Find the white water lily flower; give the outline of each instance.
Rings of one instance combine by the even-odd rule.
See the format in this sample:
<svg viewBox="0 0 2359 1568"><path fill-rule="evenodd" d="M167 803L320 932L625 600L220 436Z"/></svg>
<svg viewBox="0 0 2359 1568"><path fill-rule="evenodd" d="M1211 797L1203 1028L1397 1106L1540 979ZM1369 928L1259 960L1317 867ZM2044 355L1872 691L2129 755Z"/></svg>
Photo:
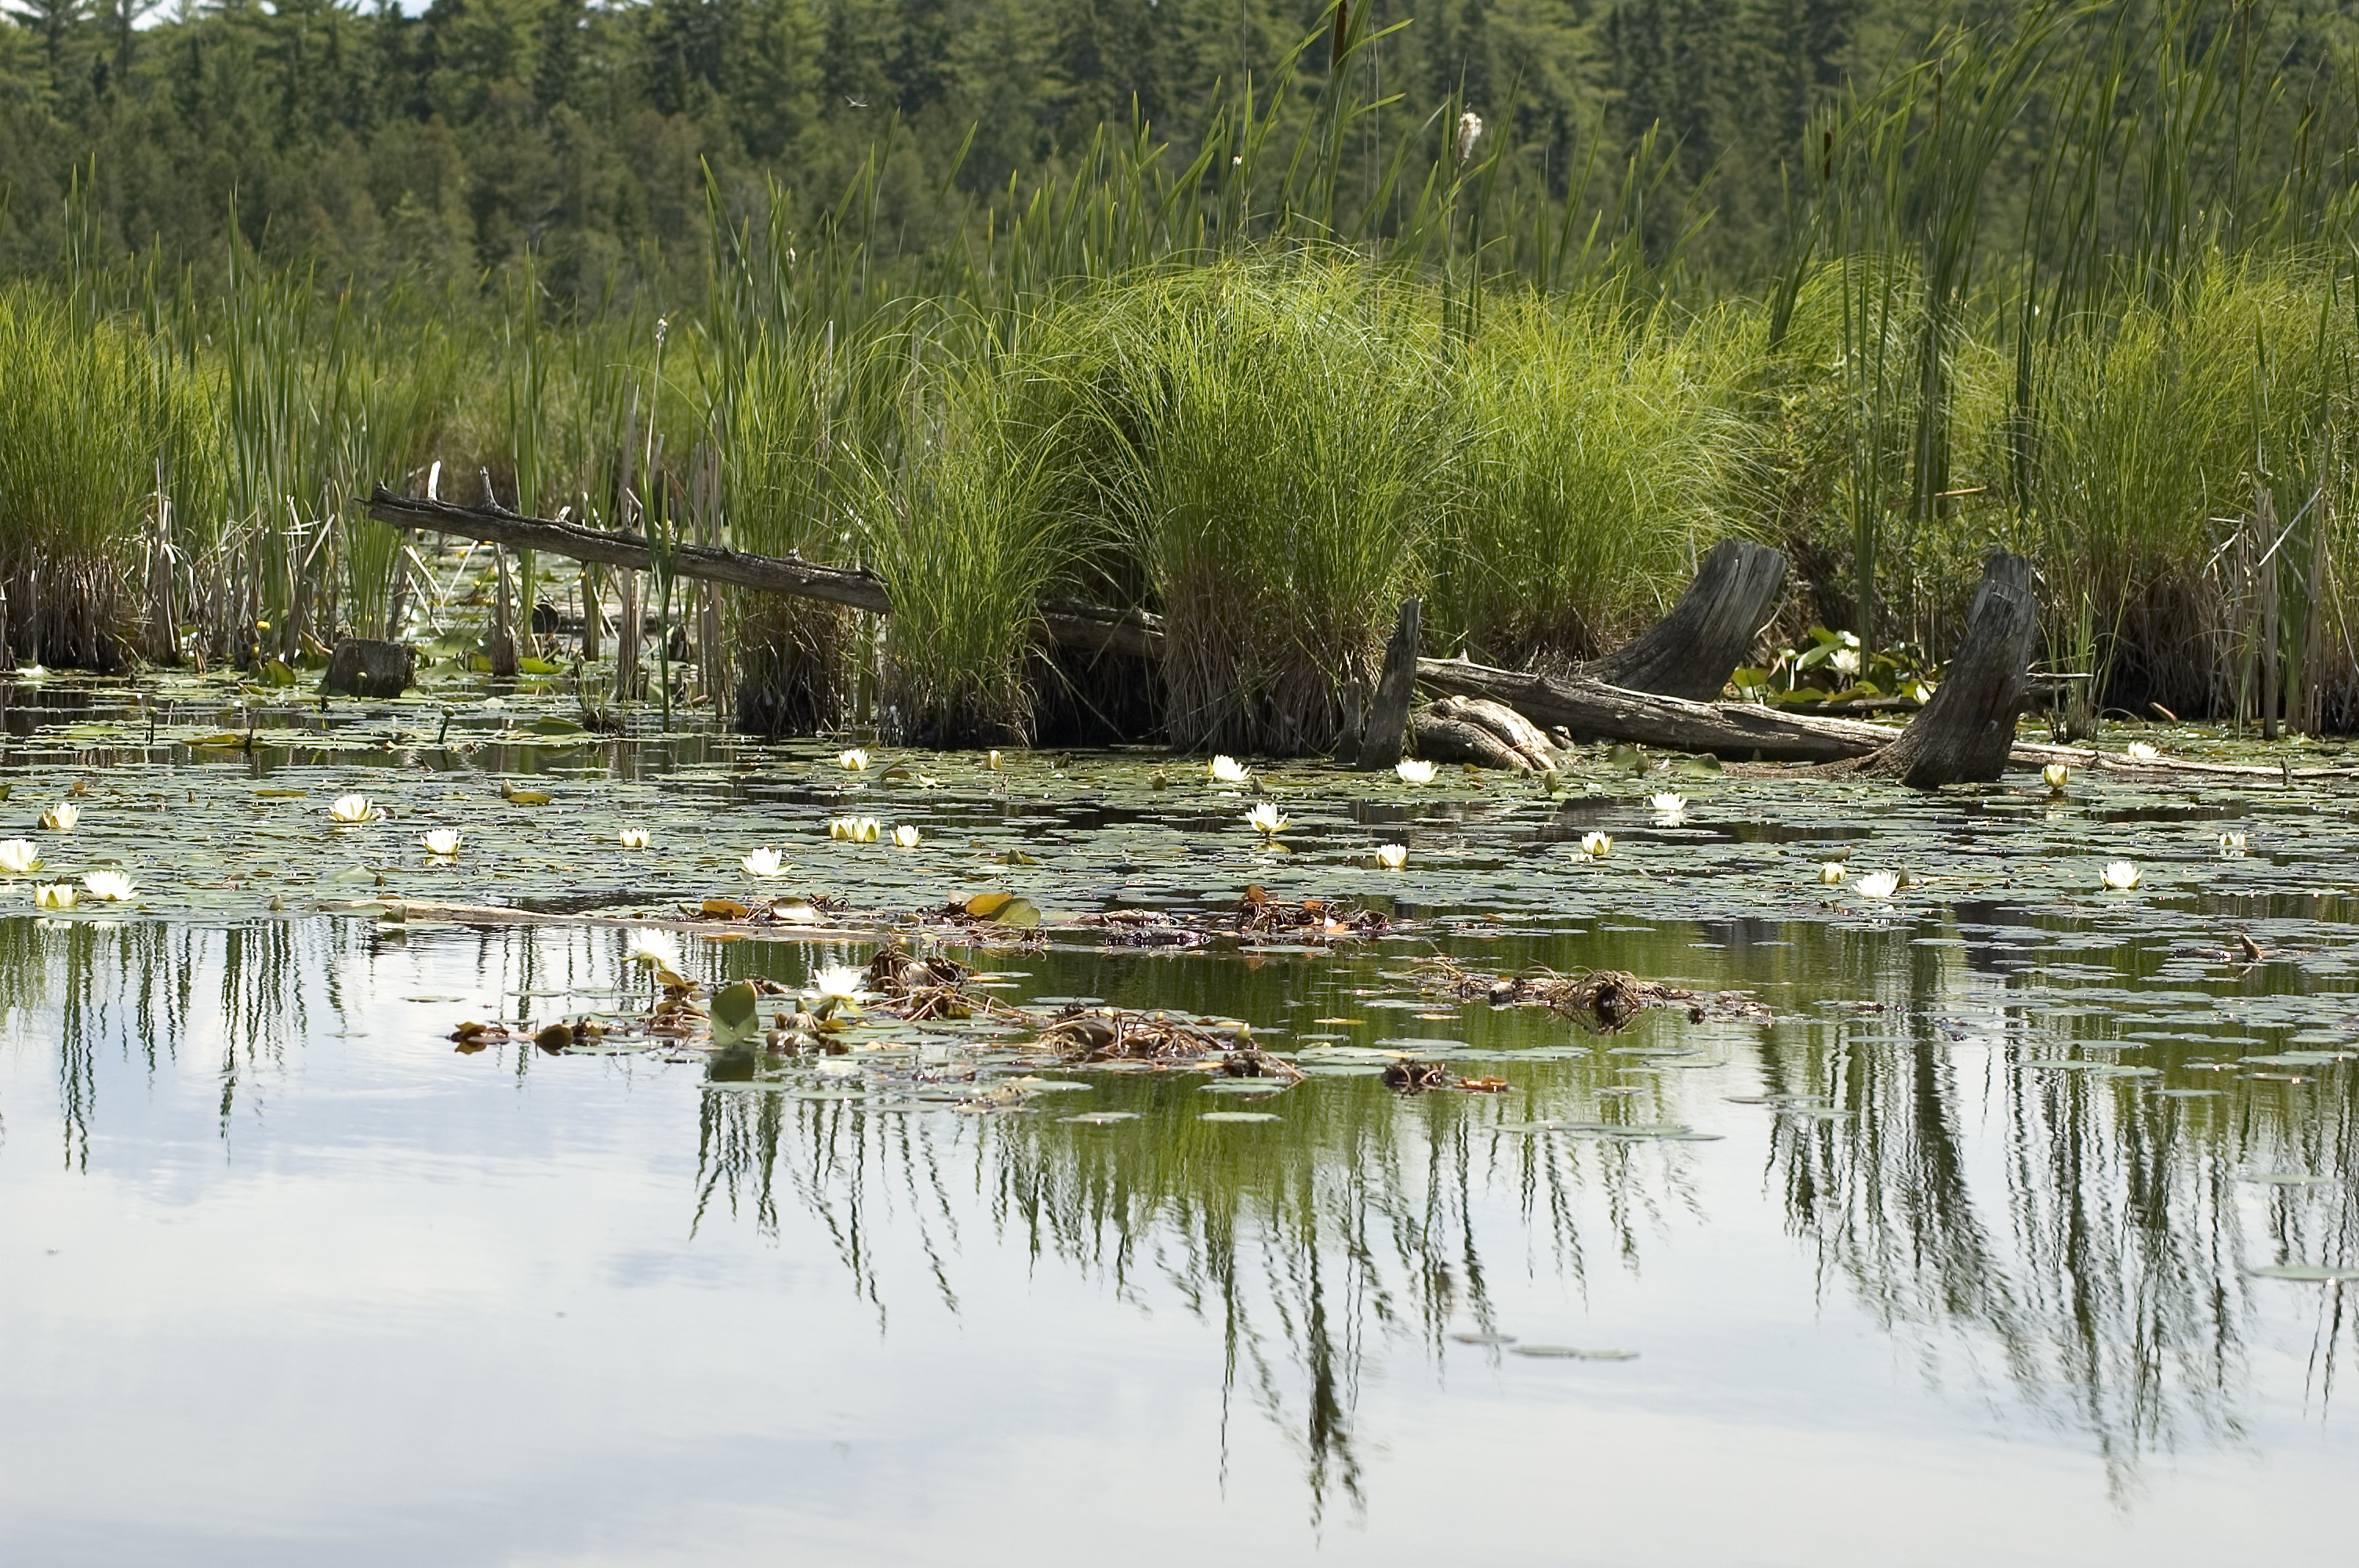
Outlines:
<svg viewBox="0 0 2359 1568"><path fill-rule="evenodd" d="M766 846L750 852L741 859L741 865L745 871L757 878L773 878L780 875L786 868L786 862L775 848Z"/></svg>
<svg viewBox="0 0 2359 1568"><path fill-rule="evenodd" d="M2066 787L2069 778L2069 771L2065 764L2059 762L2051 762L2043 768L2042 776L2045 783L2051 790L2061 791Z"/></svg>
<svg viewBox="0 0 2359 1568"><path fill-rule="evenodd" d="M461 846L462 837L457 830L444 828L432 830L422 836L421 842L431 855L446 858L455 855Z"/></svg>
<svg viewBox="0 0 2359 1568"><path fill-rule="evenodd" d="M39 819L39 825L43 829L56 831L72 831L79 820L79 807L68 803L60 803L43 812Z"/></svg>
<svg viewBox="0 0 2359 1568"><path fill-rule="evenodd" d="M816 968L812 972L809 994L827 1003L845 1002L857 1003L868 994L864 988L867 971L858 966L840 965Z"/></svg>
<svg viewBox="0 0 2359 1568"><path fill-rule="evenodd" d="M1403 759L1396 763L1395 772L1403 782L1414 784L1430 784L1437 775L1438 766L1432 760Z"/></svg>
<svg viewBox="0 0 2359 1568"><path fill-rule="evenodd" d="M1384 844L1376 847L1374 853L1376 864L1381 870L1398 871L1405 867L1408 854L1406 845Z"/></svg>
<svg viewBox="0 0 2359 1568"><path fill-rule="evenodd" d="M1675 819L1683 816L1688 804L1684 796L1678 793L1656 793L1649 797L1649 805L1659 816Z"/></svg>
<svg viewBox="0 0 2359 1568"><path fill-rule="evenodd" d="M837 760L840 767L847 771L859 772L866 771L870 756L865 749L855 748L841 752Z"/></svg>
<svg viewBox="0 0 2359 1568"><path fill-rule="evenodd" d="M2223 852L2232 853L2244 851L2247 846L2247 836L2243 831L2223 832L2219 837L2219 846Z"/></svg>
<svg viewBox="0 0 2359 1568"><path fill-rule="evenodd" d="M996 750L993 750L988 752L987 766L990 771L1001 771L1003 763L1001 752Z"/></svg>
<svg viewBox="0 0 2359 1568"><path fill-rule="evenodd" d="M1274 803L1262 802L1257 804L1245 815L1245 821L1266 837L1274 837L1289 826L1289 820Z"/></svg>
<svg viewBox="0 0 2359 1568"><path fill-rule="evenodd" d="M677 941L670 934L657 928L641 928L632 933L625 955L625 962L649 968L661 976L678 978L680 950Z"/></svg>
<svg viewBox="0 0 2359 1568"><path fill-rule="evenodd" d="M829 837L833 840L843 841L852 840L853 834L854 819L848 817L831 818L828 825Z"/></svg>
<svg viewBox="0 0 2359 1568"><path fill-rule="evenodd" d="M2125 749L2125 753L2130 760L2146 762L2157 760L2160 754L2157 748L2145 742L2130 742Z"/></svg>
<svg viewBox="0 0 2359 1568"><path fill-rule="evenodd" d="M130 902L136 896L136 885L134 880L124 872L110 871L96 871L86 874L82 880L82 888L95 898L109 902Z"/></svg>
<svg viewBox="0 0 2359 1568"><path fill-rule="evenodd" d="M383 815L381 808L375 806L364 794L354 793L342 795L332 803L330 808L332 818L340 825L359 825L374 821Z"/></svg>
<svg viewBox="0 0 2359 1568"><path fill-rule="evenodd" d="M627 827L619 830L617 837L618 845L626 849L644 849L649 847L650 839L648 831L643 827Z"/></svg>
<svg viewBox="0 0 2359 1568"><path fill-rule="evenodd" d="M1603 859L1611 854L1614 841L1611 837L1600 831L1590 831L1580 840L1579 850L1582 856L1593 859Z"/></svg>
<svg viewBox="0 0 2359 1568"><path fill-rule="evenodd" d="M1880 900L1892 898L1901 885L1898 874L1888 870L1864 874L1854 882L1854 889L1864 896Z"/></svg>
<svg viewBox="0 0 2359 1568"><path fill-rule="evenodd" d="M52 884L38 884L34 890L37 907L43 909L69 910L74 907L77 901L77 891L71 884L60 882Z"/></svg>
<svg viewBox="0 0 2359 1568"><path fill-rule="evenodd" d="M922 839L919 829L913 825L904 824L896 827L893 832L893 840L897 847L906 849L918 848Z"/></svg>
<svg viewBox="0 0 2359 1568"><path fill-rule="evenodd" d="M2117 860L2107 864L2102 873L2102 882L2106 889L2114 891L2128 891L2138 887L2140 877L2138 868L2128 860Z"/></svg>
<svg viewBox="0 0 2359 1568"><path fill-rule="evenodd" d="M1838 648L1829 657L1827 662L1831 669L1839 675L1847 677L1856 676L1861 671L1861 655L1857 649L1846 646Z"/></svg>
<svg viewBox="0 0 2359 1568"><path fill-rule="evenodd" d="M1822 884L1832 885L1842 882L1846 874L1846 868L1842 862L1834 861L1821 862L1820 869L1820 879Z"/></svg>
<svg viewBox="0 0 2359 1568"><path fill-rule="evenodd" d="M852 841L861 843L875 843L879 841L881 831L880 822L873 817L853 818L850 836Z"/></svg>
<svg viewBox="0 0 2359 1568"><path fill-rule="evenodd" d="M1207 777L1217 784L1244 784L1250 777L1250 771L1233 757L1223 754L1214 756L1206 766Z"/></svg>
<svg viewBox="0 0 2359 1568"><path fill-rule="evenodd" d="M0 840L0 872L11 875L28 875L39 870L43 862L37 847L29 840L21 838Z"/></svg>

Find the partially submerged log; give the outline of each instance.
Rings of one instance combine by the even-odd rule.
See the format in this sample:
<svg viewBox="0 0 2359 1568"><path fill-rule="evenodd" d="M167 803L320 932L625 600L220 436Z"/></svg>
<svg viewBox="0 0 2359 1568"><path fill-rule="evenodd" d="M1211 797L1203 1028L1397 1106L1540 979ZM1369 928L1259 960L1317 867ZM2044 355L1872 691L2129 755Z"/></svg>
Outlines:
<svg viewBox="0 0 2359 1568"><path fill-rule="evenodd" d="M1787 572L1787 559L1779 551L1750 541L1731 538L1721 541L1706 557L1690 586L1668 614L1630 643L1582 667L1580 675L1607 686L1697 701L1718 698L1733 670L1751 655L1761 633L1775 613Z"/></svg>
<svg viewBox="0 0 2359 1568"><path fill-rule="evenodd" d="M1892 742L1897 730L1864 721L1800 716L1761 705L1699 702L1619 688L1579 677L1563 678L1495 669L1461 660L1421 659L1417 669L1421 685L1449 695L1488 698L1505 704L1542 728L1569 730L1576 738L1622 741L1675 751L1711 753L1737 761L1828 762L1864 757Z"/></svg>
<svg viewBox="0 0 2359 1568"><path fill-rule="evenodd" d="M642 535L522 516L501 508L465 506L397 494L380 483L370 500L370 515L399 529L444 533L484 542L548 551L582 561L639 571L653 569L653 552ZM806 562L796 557L773 557L686 544L669 553L672 577L726 583L759 591L782 593L878 612L891 611L889 590L873 573ZM1150 654L1160 651L1160 619L1140 612L1053 601L1041 605L1041 620L1049 642L1109 652Z"/></svg>
<svg viewBox="0 0 2359 1568"><path fill-rule="evenodd" d="M2038 631L2038 611L2027 558L1995 551L1987 561L1962 639L1933 696L1891 744L1864 762L1860 771L1898 780L1913 788L1929 789L1950 784L1995 781L2006 768L2015 749L2017 724L2028 701L2027 671Z"/></svg>

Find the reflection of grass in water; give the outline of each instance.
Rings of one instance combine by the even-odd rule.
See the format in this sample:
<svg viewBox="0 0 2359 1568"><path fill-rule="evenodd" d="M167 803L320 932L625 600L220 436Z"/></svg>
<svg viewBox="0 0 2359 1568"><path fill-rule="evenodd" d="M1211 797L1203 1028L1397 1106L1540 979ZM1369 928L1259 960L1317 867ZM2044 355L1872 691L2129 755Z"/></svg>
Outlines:
<svg viewBox="0 0 2359 1568"><path fill-rule="evenodd" d="M2185 1101L2153 1097L2149 1080L2016 1068L2026 1044L2006 1044L1979 1084L1931 1019L2029 999L1995 991L1996 977L1974 976L1956 949L1904 948L1906 970L1882 976L1886 1015L1818 1022L1799 1035L1781 1032L1765 1047L1763 1067L1773 1092L1826 1095L1853 1115L1838 1121L1780 1119L1772 1147L1793 1227L1816 1240L1822 1260L1890 1329L1914 1331L1928 1376L1974 1349L1960 1329L1986 1331L2009 1379L2032 1409L2093 1439L2117 1495L2132 1486L2145 1454L2175 1447L2193 1430L2213 1440L2233 1440L2243 1431L2235 1402L2252 1303L2236 1270L2276 1258L2341 1261L2359 1240L2352 1197L2338 1186L2330 1199L2271 1191L2267 1256L2247 1231L2234 1178L2242 1171L2343 1171L2354 1152L2352 1074L2321 1082L2306 1104L2277 1101L2265 1084L2241 1084L2234 1098ZM1975 1191L1972 1146L1990 1136L2005 1141L2002 1189ZM2082 1016L2037 1041L2039 1054L2082 1037L2114 1040L2116 1019ZM2074 961L2116 966L2125 980L2152 970L2152 954L2127 942L2102 955L2077 951ZM2337 1318L2325 1325L2326 1382Z"/></svg>
<svg viewBox="0 0 2359 1568"><path fill-rule="evenodd" d="M98 1052L112 1044L141 1058L150 1075L210 1025L218 1030L221 1048L219 1128L226 1140L245 1080L258 1065L281 1064L287 1041L304 1036L312 1019L303 981L316 973L332 1015L343 1014L336 948L353 940L336 927L270 921L224 929L198 929L137 920L116 924L70 920L50 926L16 917L0 920L0 1025L53 1018L59 1052L60 1108L67 1164L86 1170L96 1108Z"/></svg>

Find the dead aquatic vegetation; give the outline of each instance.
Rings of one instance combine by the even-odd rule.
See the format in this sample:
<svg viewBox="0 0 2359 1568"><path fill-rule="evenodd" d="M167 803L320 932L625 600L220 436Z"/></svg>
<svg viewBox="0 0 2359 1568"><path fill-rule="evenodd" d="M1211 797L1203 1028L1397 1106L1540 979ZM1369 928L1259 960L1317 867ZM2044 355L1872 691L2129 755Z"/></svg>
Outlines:
<svg viewBox="0 0 2359 1568"><path fill-rule="evenodd" d="M1439 1064L1403 1057L1386 1065L1379 1077L1386 1087L1403 1093L1451 1090L1476 1093L1502 1093L1510 1087L1506 1080L1493 1076L1461 1078Z"/></svg>
<svg viewBox="0 0 2359 1568"><path fill-rule="evenodd" d="M843 909L843 900L816 893L808 897L788 897L750 904L723 897L709 897L696 903L679 905L680 919L691 922L714 922L757 926L810 927L828 924L828 917Z"/></svg>
<svg viewBox="0 0 2359 1568"><path fill-rule="evenodd" d="M1295 938L1330 939L1372 935L1389 930L1392 923L1386 914L1343 900L1314 898L1290 903L1274 899L1262 885L1254 883L1245 889L1235 912L1234 928L1240 935L1255 936L1280 935Z"/></svg>
<svg viewBox="0 0 2359 1568"><path fill-rule="evenodd" d="M1445 957L1422 958L1416 967L1428 993L1486 1002L1495 1007L1543 1006L1603 1034L1622 1032L1650 1007L1684 1010L1690 1023L1712 1018L1773 1022L1771 1010L1740 991L1708 993L1648 980L1625 971L1594 970L1571 977L1543 968L1506 977L1465 968Z"/></svg>
<svg viewBox="0 0 2359 1568"><path fill-rule="evenodd" d="M1243 1026L1219 1026L1172 1019L1165 1013L1139 1014L1107 1009L1070 1010L1041 1029L1038 1043L1074 1063L1137 1062L1169 1067L1211 1065L1230 1076L1294 1082L1304 1076L1293 1065L1260 1050Z"/></svg>

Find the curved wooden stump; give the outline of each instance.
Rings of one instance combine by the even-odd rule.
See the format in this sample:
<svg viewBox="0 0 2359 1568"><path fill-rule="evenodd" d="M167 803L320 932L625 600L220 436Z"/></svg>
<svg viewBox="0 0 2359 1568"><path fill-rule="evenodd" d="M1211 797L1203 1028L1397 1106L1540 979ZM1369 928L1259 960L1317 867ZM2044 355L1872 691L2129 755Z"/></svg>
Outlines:
<svg viewBox="0 0 2359 1568"><path fill-rule="evenodd" d="M1994 781L2000 777L2015 750L2017 723L2028 699L2027 673L2038 625L2028 559L1996 551L1988 558L1962 642L1933 697L1890 745L1859 763L1860 773L1896 779L1914 788L1931 789L1947 784Z"/></svg>
<svg viewBox="0 0 2359 1568"><path fill-rule="evenodd" d="M1379 678L1364 729L1356 766L1364 772L1390 769L1401 760L1414 700L1421 628L1421 600L1412 598L1401 602L1396 631L1387 644Z"/></svg>
<svg viewBox="0 0 2359 1568"><path fill-rule="evenodd" d="M1582 676L1611 687L1701 702L1719 698L1732 672L1752 654L1761 630L1773 616L1787 575L1787 559L1780 551L1750 541L1723 538L1706 557L1690 588L1664 618L1630 643L1582 667Z"/></svg>

